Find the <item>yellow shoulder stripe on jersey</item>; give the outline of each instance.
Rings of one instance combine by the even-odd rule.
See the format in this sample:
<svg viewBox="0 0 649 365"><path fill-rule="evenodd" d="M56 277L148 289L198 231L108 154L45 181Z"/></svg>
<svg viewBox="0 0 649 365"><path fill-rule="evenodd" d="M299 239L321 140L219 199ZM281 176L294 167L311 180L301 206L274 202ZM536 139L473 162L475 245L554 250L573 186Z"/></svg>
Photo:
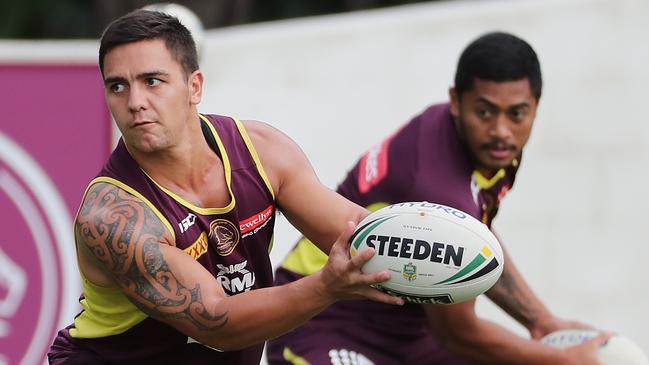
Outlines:
<svg viewBox="0 0 649 365"><path fill-rule="evenodd" d="M235 121L241 135L244 140L251 155L256 164L258 171L274 199L275 198L272 186L262 165L260 159L256 150L245 128L241 122L236 118L232 117Z"/></svg>
<svg viewBox="0 0 649 365"><path fill-rule="evenodd" d="M320 270L327 263L328 256L323 252L309 240L305 238L302 238L295 247L295 249L291 251L282 264L283 267L291 271L304 276L312 274Z"/></svg>
<svg viewBox="0 0 649 365"><path fill-rule="evenodd" d="M478 186L479 187L484 190L491 188L493 186L507 174L504 168L499 169L490 180L482 175L479 171L475 170L474 169L473 176Z"/></svg>
<svg viewBox="0 0 649 365"><path fill-rule="evenodd" d="M385 202L375 202L377 203L372 203L365 208L371 212L374 212L387 206L391 204L389 204Z"/></svg>
<svg viewBox="0 0 649 365"><path fill-rule="evenodd" d="M69 332L72 337L77 338L92 338L105 337L120 334L126 331L139 323L148 317L146 314L139 309L131 302L127 298L118 287L104 287L91 283L81 274L83 288L84 298L80 303L83 309L80 315L74 319L74 327Z"/></svg>
<svg viewBox="0 0 649 365"><path fill-rule="evenodd" d="M310 363L303 358L295 354L287 347L285 347L283 351L283 358L288 362L294 365L310 365Z"/></svg>
<svg viewBox="0 0 649 365"><path fill-rule="evenodd" d="M268 253L271 253L273 248L274 242L274 232L271 236L268 249Z"/></svg>
<svg viewBox="0 0 649 365"><path fill-rule="evenodd" d="M312 274L320 270L327 262L328 256L309 240L303 237L297 244L295 248L290 252L282 263L282 267L296 273L304 276ZM390 204L383 202L378 202L368 205L367 209L372 212L387 206Z"/></svg>
<svg viewBox="0 0 649 365"><path fill-rule="evenodd" d="M131 187L120 181L113 178L107 177L98 177L91 181L86 190L84 194L85 199L85 195L92 185L99 182L107 183L118 187L124 190L130 194L136 197L146 204L161 221L166 227L172 235L174 241L176 240L176 236L173 227L167 218L145 197L140 193Z"/></svg>

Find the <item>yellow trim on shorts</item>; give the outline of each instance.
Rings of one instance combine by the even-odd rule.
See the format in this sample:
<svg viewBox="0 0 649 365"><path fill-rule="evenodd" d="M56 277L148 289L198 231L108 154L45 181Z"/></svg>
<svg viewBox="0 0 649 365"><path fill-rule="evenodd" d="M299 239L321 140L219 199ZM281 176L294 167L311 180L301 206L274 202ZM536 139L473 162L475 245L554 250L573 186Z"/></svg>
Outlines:
<svg viewBox="0 0 649 365"><path fill-rule="evenodd" d="M175 232L172 225L166 217L145 197L140 193L133 188L122 182L113 178L107 177L98 177L91 181L86 190L84 194L84 199L87 192L93 184L100 182L107 183L118 187L141 200L142 202L146 204L161 221L166 227L172 236L175 243L176 237Z"/></svg>
<svg viewBox="0 0 649 365"><path fill-rule="evenodd" d="M307 238L302 237L295 247L287 256L282 264L282 267L300 275L306 276L314 273L320 270L326 263L328 259L328 255L323 252ZM369 205L367 209L372 212L390 205L384 202L378 202Z"/></svg>
<svg viewBox="0 0 649 365"><path fill-rule="evenodd" d="M246 144L248 149L256 164L259 173L265 183L273 198L275 200L274 192L272 186L268 177L264 169L257 152L245 128L241 122L235 117L231 117L235 122L240 133Z"/></svg>
<svg viewBox="0 0 649 365"><path fill-rule="evenodd" d="M504 168L499 169L491 179L488 179L482 175L479 171L475 170L473 172L473 176L478 186L483 190L489 189L493 186L507 174Z"/></svg>
<svg viewBox="0 0 649 365"><path fill-rule="evenodd" d="M311 365L308 361L301 357L295 354L287 347L285 347L282 354L285 361L290 362L290 363L296 365Z"/></svg>

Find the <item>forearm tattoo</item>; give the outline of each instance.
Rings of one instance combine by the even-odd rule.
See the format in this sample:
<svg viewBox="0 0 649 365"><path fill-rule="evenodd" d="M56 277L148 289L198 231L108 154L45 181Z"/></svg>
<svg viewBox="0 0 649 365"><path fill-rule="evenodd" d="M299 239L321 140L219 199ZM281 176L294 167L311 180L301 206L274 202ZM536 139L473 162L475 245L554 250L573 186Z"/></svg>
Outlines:
<svg viewBox="0 0 649 365"><path fill-rule="evenodd" d="M522 324L531 323L535 320L535 313L517 282L517 278L505 267L497 283L486 293L490 299Z"/></svg>
<svg viewBox="0 0 649 365"><path fill-rule="evenodd" d="M182 284L170 269L161 251L162 239L167 230L165 226L149 207L140 200L111 184L98 183L91 187L80 210L76 224L77 235L99 261L113 276L131 301L150 316L161 319L172 318L187 320L199 329L204 330L218 329L226 325L228 318L228 311L212 314L208 312L202 300L200 287L197 283L192 289Z"/></svg>

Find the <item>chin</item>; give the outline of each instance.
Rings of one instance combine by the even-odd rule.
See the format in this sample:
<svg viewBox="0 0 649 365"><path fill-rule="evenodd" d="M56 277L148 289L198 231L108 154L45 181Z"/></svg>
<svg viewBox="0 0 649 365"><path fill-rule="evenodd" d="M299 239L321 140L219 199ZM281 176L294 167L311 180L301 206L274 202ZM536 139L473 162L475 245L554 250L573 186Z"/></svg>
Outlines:
<svg viewBox="0 0 649 365"><path fill-rule="evenodd" d="M133 148L142 153L147 153L145 154L154 153L163 150L167 147L158 141L140 140L132 144Z"/></svg>
<svg viewBox="0 0 649 365"><path fill-rule="evenodd" d="M513 160L512 158L511 160L501 161L491 161L490 163L484 164L488 167L487 168L491 170L496 171L500 170L501 168L505 168L511 165Z"/></svg>
<svg viewBox="0 0 649 365"><path fill-rule="evenodd" d="M513 161L513 159L502 160L482 159L479 162L479 169L490 171L491 173L495 173L501 169L501 168L505 168L511 165Z"/></svg>

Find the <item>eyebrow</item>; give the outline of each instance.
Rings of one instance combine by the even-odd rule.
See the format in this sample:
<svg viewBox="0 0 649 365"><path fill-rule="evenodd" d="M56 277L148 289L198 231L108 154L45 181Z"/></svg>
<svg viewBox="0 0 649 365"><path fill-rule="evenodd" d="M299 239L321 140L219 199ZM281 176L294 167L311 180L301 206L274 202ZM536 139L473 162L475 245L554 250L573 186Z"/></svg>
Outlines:
<svg viewBox="0 0 649 365"><path fill-rule="evenodd" d="M514 109L524 107L531 107L530 103L524 101L513 105L508 106L507 109ZM493 108L499 108L498 105L483 97L479 97L477 100L478 102L482 102Z"/></svg>
<svg viewBox="0 0 649 365"><path fill-rule="evenodd" d="M170 73L163 71L158 70L154 71L151 71L138 74L135 78L139 80L147 79L162 76L168 76ZM112 77L108 77L104 79L104 85L107 86L111 84L118 83L123 83L127 81L127 79L123 77L119 76Z"/></svg>

